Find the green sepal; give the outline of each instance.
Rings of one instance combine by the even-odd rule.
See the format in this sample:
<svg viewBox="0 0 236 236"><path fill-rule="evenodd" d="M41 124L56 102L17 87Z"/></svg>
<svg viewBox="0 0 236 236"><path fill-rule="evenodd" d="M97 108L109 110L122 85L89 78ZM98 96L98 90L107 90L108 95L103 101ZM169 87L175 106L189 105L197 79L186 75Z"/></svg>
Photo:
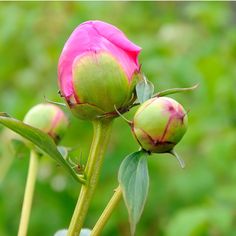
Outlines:
<svg viewBox="0 0 236 236"><path fill-rule="evenodd" d="M75 104L70 107L71 110L74 115L79 118L85 120L93 120L105 114L105 112L101 109L95 106L96 105L91 105L87 103L83 104Z"/></svg>
<svg viewBox="0 0 236 236"><path fill-rule="evenodd" d="M175 157L179 163L180 166L183 170L185 167L185 162L178 154L173 148L169 153Z"/></svg>
<svg viewBox="0 0 236 236"><path fill-rule="evenodd" d="M136 92L138 100L140 104L144 102L152 97L154 92L154 85L143 75L141 80L137 83L136 88Z"/></svg>
<svg viewBox="0 0 236 236"><path fill-rule="evenodd" d="M119 169L118 178L119 184L120 184L124 200L128 211L131 231L131 234L134 235L137 224L140 218L144 208L145 203L147 198L149 186L149 179L147 161L147 157L148 153L142 150L137 152L132 153L123 160Z"/></svg>
<svg viewBox="0 0 236 236"><path fill-rule="evenodd" d="M47 103L53 104L59 106L64 107L68 106L64 103L63 103L52 101L48 99L45 97L44 98Z"/></svg>
<svg viewBox="0 0 236 236"><path fill-rule="evenodd" d="M191 87L183 88L174 88L161 91L154 95L153 97L159 97L166 96L172 94L178 93L191 91L197 88L198 86L198 84L195 85Z"/></svg>
<svg viewBox="0 0 236 236"><path fill-rule="evenodd" d="M133 103L134 103L137 98L136 87L137 84L140 79L140 73L136 72L138 73L134 73L134 74L130 82L129 81L130 85L129 83L130 88L129 89L129 93L127 94L127 98L125 102L122 105L122 106L121 110L125 110L129 109L130 105L131 107Z"/></svg>

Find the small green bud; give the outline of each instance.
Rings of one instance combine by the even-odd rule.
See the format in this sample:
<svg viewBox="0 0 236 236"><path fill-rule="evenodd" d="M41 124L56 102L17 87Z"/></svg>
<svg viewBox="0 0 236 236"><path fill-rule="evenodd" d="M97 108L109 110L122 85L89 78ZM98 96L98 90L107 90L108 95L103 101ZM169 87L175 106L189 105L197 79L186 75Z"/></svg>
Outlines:
<svg viewBox="0 0 236 236"><path fill-rule="evenodd" d="M161 153L170 152L177 143L181 140L187 129L187 124L188 120L186 112L181 104L170 98L166 97L156 97L148 100L140 106L135 115L132 124L132 131L135 137L144 150L156 153Z"/></svg>
<svg viewBox="0 0 236 236"><path fill-rule="evenodd" d="M51 104L38 104L29 110L27 114L25 115L24 122L25 123L32 126L37 128L43 131L52 137L57 144L63 136L69 124L68 119L64 113L60 108L55 105Z"/></svg>

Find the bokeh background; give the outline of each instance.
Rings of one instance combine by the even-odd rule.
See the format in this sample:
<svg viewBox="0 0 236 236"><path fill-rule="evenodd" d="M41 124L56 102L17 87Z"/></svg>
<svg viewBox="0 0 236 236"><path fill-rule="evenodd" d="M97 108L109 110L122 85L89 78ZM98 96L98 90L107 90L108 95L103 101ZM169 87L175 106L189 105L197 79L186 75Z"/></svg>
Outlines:
<svg viewBox="0 0 236 236"><path fill-rule="evenodd" d="M192 92L172 96L184 105L189 112L189 130L176 150L186 160L186 170L181 170L176 160L168 155L154 155L149 158L150 188L148 199L143 215L137 227L136 236L236 236L236 94L236 4L232 2L42 2L8 3L3 1L0 5L0 111L4 111L21 120L31 106L44 101L44 96L50 100L62 102L57 92L57 64L59 55L66 40L76 26L86 20L99 19L115 25L125 32L130 39L143 48L140 58L143 71L154 84L156 91L174 87L185 87L199 83L199 88ZM28 236L52 236L57 230L68 226L80 189L79 185L49 158L45 157L41 160ZM0 236L15 236L17 232L29 158L25 152L15 157L10 141L12 133L1 126L0 131ZM122 159L131 152L137 150L138 146L134 140L128 127L124 121L117 119L114 124L112 137L110 142L98 187L86 220L86 227L92 228L117 185L117 172ZM62 143L62 145L76 147L79 151L74 153L75 160L85 164L92 136L92 127L90 123L73 118L68 111L71 121L71 125ZM102 235L107 236L129 236L128 216L123 201L113 214ZM135 109L125 116L131 119Z"/></svg>

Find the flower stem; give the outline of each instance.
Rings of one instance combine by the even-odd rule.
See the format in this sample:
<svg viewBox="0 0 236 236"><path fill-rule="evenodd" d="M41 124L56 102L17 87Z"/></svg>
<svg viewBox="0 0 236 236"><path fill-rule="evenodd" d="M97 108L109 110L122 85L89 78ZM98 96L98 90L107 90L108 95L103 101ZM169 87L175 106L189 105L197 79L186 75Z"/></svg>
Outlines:
<svg viewBox="0 0 236 236"><path fill-rule="evenodd" d="M32 149L30 156L28 173L25 190L23 203L20 221L18 232L18 236L26 236L27 234L27 232L29 220L31 209L33 196L37 173L39 160L37 153L33 150Z"/></svg>
<svg viewBox="0 0 236 236"><path fill-rule="evenodd" d="M97 236L101 235L101 233L105 225L109 219L116 206L117 206L120 201L122 197L122 193L120 185L115 189L115 191L112 197L104 210L102 214L98 220L91 233L91 236Z"/></svg>
<svg viewBox="0 0 236 236"><path fill-rule="evenodd" d="M68 236L78 236L80 232L84 222L92 196L93 196L98 180L100 173L100 171L103 161L104 154L107 147L111 132L112 120L104 119L106 120L99 120L93 121L94 131L94 135L87 163L85 170L85 175L87 179L87 183L81 186L81 191L71 220L68 231Z"/></svg>

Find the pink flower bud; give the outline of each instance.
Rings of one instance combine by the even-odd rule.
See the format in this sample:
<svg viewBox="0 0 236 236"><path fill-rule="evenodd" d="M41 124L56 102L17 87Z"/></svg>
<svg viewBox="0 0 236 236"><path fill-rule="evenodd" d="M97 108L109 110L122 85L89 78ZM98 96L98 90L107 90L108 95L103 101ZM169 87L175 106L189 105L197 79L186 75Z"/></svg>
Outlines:
<svg viewBox="0 0 236 236"><path fill-rule="evenodd" d="M181 104L170 98L166 97L156 97L146 101L146 102L141 105L135 114L134 119L132 123L132 130L135 137L143 149L151 152L158 153L170 152L177 143L181 140L187 129L187 123L188 121L186 112Z"/></svg>
<svg viewBox="0 0 236 236"><path fill-rule="evenodd" d="M115 27L107 23L100 21L88 21L78 26L73 32L65 44L60 57L58 67L59 85L62 96L65 98L73 113L80 118L85 119L94 119L98 116L115 112L114 106L121 110L129 105L134 99L135 74L139 73L140 67L137 58L141 48L129 41L121 31Z"/></svg>
<svg viewBox="0 0 236 236"><path fill-rule="evenodd" d="M63 136L69 124L68 119L64 113L58 106L52 104L48 104L44 103L46 104L39 104L31 108L25 116L24 120L24 124L25 123L41 130L50 135L55 141L55 142L59 142L60 140Z"/></svg>

